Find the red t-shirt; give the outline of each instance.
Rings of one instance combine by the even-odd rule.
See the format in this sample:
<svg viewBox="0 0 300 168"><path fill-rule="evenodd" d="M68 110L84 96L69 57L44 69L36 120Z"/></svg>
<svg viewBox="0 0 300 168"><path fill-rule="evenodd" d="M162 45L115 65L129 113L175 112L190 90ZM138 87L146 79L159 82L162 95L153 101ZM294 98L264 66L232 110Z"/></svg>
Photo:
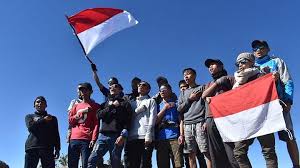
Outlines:
<svg viewBox="0 0 300 168"><path fill-rule="evenodd" d="M79 103L74 105L70 111L69 116L69 123L71 126L71 138L69 139L76 139L91 140L96 141L98 136L99 128L99 122L96 116L97 111L100 107L100 105L94 102L81 102ZM88 108L88 112L86 113L82 112Z"/></svg>

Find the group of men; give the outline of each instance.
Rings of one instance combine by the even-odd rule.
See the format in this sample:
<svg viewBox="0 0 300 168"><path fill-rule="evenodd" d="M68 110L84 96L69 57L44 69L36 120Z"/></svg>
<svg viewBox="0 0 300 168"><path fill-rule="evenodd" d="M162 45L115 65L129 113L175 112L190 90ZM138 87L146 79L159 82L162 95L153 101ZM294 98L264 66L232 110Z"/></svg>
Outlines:
<svg viewBox="0 0 300 168"><path fill-rule="evenodd" d="M205 85L197 85L196 80L197 72L190 67L183 70L183 80L179 82L180 94L177 98L166 78L158 78L159 93L152 97L148 96L151 89L150 84L136 77L132 80L132 93L124 94L122 86L115 77L108 81L109 90L101 83L97 74L96 65L92 64L93 76L98 87L105 97L105 102L100 105L90 98L93 91L91 83L82 83L77 86L78 98L72 101L68 110L69 117L68 146L68 167L77 168L81 157L82 168L102 167L104 155L109 151L111 167L116 168L121 167L121 155L124 147L124 168L152 168L152 151L156 149L157 167L162 168L170 167L170 160L173 168L185 167L197 168L196 158L198 159L200 167L217 168L252 168L251 164L247 155L249 147L253 142L254 138L236 142L223 142L209 107L210 98L217 95L236 88L242 85L268 73L273 73L277 86L277 90L283 106L283 114L288 130L279 132L279 138L287 143L287 148L294 168L299 168L299 154L297 145L294 135L290 112L293 101L293 83L283 59L268 56L270 49L267 41L255 40L252 44L253 53L247 52L239 54L236 60L237 70L232 77L228 75L221 60L215 59L207 59L204 64L208 69L213 79ZM56 118L46 112L47 103L45 97L39 96L34 100L35 113L26 116L26 125L30 134L26 142L25 168L36 167L40 158L43 167L55 167L54 158L59 158L60 142ZM271 168L279 167L275 150L275 140L274 133L257 137L261 146L263 155L266 161L266 167Z"/></svg>

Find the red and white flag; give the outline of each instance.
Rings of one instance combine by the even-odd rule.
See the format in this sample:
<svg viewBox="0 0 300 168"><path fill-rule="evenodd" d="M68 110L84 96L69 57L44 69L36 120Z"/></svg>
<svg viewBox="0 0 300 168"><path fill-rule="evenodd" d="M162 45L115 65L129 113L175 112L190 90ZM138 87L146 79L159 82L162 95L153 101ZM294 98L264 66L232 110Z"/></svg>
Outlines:
<svg viewBox="0 0 300 168"><path fill-rule="evenodd" d="M224 93L214 97L212 97L211 102L209 106L214 118L217 127L224 142L235 142L252 138L272 133L286 129L286 125L284 119L281 105L280 105L275 83L274 79L272 78L272 74L268 74L230 91Z"/></svg>
<svg viewBox="0 0 300 168"><path fill-rule="evenodd" d="M83 48L86 55L97 45L104 40L113 34L123 29L136 25L138 22L131 15L131 14L126 11L120 9L106 8L93 8L91 9L87 9L67 18L69 23L72 27L80 42Z"/></svg>

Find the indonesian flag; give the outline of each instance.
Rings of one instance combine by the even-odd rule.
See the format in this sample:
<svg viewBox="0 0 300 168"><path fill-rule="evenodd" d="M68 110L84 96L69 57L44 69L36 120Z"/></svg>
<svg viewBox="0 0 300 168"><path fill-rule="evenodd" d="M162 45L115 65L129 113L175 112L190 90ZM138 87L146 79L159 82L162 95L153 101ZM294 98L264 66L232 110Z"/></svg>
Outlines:
<svg viewBox="0 0 300 168"><path fill-rule="evenodd" d="M252 138L272 133L286 129L286 126L283 115L283 110L280 104L276 88L275 81L272 77L271 73L266 75L232 90L219 95L212 98L209 106L214 118L217 127L224 142L235 142Z"/></svg>
<svg viewBox="0 0 300 168"><path fill-rule="evenodd" d="M131 14L126 11L120 9L106 8L94 8L90 9L86 9L70 17L67 17L69 23L72 27L80 42L86 55L97 45L104 40L113 34L123 29L136 25L138 22L131 15Z"/></svg>

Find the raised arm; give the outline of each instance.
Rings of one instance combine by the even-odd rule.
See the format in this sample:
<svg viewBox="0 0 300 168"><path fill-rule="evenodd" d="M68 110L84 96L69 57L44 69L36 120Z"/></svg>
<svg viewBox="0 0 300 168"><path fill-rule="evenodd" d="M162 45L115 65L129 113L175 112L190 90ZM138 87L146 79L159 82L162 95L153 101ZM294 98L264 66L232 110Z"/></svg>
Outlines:
<svg viewBox="0 0 300 168"><path fill-rule="evenodd" d="M99 77L97 73L97 69L95 64L91 64L92 71L93 75L93 77L99 89L105 97L107 97L109 92L109 91L100 81Z"/></svg>

